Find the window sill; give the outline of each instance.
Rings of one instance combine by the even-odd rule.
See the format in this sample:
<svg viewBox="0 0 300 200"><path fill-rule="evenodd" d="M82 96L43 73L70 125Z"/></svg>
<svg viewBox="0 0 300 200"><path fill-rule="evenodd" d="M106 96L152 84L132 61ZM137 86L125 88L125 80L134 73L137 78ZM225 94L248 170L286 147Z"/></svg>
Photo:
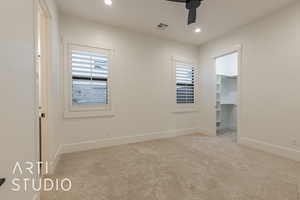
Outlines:
<svg viewBox="0 0 300 200"><path fill-rule="evenodd" d="M72 111L65 111L64 114L64 118L70 119L71 118L111 118L115 116L115 114L111 111L82 111L78 112Z"/></svg>
<svg viewBox="0 0 300 200"><path fill-rule="evenodd" d="M196 109L178 109L176 110L171 113L178 114L191 113L195 113L200 111Z"/></svg>

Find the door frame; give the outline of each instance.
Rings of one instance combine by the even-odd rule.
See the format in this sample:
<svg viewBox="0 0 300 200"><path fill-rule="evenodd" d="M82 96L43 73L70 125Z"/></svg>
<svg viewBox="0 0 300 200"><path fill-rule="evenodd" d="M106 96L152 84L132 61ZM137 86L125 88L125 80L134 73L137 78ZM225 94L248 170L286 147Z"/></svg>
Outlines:
<svg viewBox="0 0 300 200"><path fill-rule="evenodd" d="M50 94L51 76L50 78L51 71L52 49L51 45L52 39L52 32L51 25L52 17L49 9L47 4L45 0L34 0L34 43L35 50L34 54L35 66L35 112L35 130L37 148L36 149L36 155L37 161L40 161L40 154L42 163L41 172L38 176L43 176L49 172L48 168L50 159L49 144L49 119L48 115ZM39 93L38 67L38 33L39 23L38 19L39 13L39 9L41 9L45 17L44 30L45 30L44 37L44 42L42 48L44 51L44 58L41 62L45 70L42 77L42 81L45 86L46 87L42 87L47 91L43 95L45 102L43 111L46 113L46 117L42 121L43 128L41 133L42 137L40 137L40 129L39 122L40 118L39 107L39 99L40 91Z"/></svg>
<svg viewBox="0 0 300 200"><path fill-rule="evenodd" d="M213 56L214 70L214 86L215 90L214 95L214 99L215 103L217 99L216 93L217 95L216 89L217 91L216 84L217 80L216 69L216 59L220 57L224 56L237 52L238 54L238 67L237 86L237 142L239 142L239 138L241 137L241 105L242 107L241 100L241 91L242 67L242 50L243 48L241 44L239 44L227 48L217 53ZM216 123L217 119L216 110L217 109L216 107L214 111L215 119L215 134L217 135Z"/></svg>

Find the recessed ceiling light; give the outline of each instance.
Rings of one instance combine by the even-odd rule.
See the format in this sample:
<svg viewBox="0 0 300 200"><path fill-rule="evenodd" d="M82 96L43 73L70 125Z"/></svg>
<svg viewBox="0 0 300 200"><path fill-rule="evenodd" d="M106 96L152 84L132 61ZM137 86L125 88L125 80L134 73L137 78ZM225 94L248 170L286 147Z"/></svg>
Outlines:
<svg viewBox="0 0 300 200"><path fill-rule="evenodd" d="M201 31L201 29L200 28L196 28L195 31L195 33L200 33Z"/></svg>
<svg viewBox="0 0 300 200"><path fill-rule="evenodd" d="M105 4L109 6L112 5L112 0L104 0Z"/></svg>

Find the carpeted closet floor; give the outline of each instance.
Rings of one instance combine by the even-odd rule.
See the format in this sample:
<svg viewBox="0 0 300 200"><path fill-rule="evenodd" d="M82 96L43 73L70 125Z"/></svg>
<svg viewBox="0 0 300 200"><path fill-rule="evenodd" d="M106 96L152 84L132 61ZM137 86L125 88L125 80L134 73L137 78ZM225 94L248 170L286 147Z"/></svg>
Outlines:
<svg viewBox="0 0 300 200"><path fill-rule="evenodd" d="M239 146L229 138L223 137L209 137L196 134L197 135L184 136L168 139L164 139L140 143L118 146L83 152L63 155L53 178L70 178L72 182L72 190L68 192L59 191L42 193L42 200L300 200L300 163L262 152Z"/></svg>

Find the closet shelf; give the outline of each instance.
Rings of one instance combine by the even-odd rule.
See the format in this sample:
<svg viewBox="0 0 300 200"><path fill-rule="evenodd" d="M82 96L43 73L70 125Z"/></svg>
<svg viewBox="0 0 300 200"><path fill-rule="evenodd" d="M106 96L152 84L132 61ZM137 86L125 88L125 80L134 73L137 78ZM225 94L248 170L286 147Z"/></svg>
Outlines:
<svg viewBox="0 0 300 200"><path fill-rule="evenodd" d="M218 75L226 78L238 78L238 76L236 75L225 75L223 74L221 75L222 74Z"/></svg>

